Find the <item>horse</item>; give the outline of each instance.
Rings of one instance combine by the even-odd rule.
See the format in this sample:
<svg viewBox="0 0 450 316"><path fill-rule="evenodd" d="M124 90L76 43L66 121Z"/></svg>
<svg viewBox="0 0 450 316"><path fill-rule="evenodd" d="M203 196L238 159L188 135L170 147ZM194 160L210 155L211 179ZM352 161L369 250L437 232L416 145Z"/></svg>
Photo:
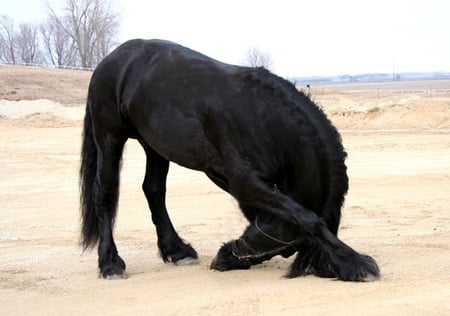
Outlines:
<svg viewBox="0 0 450 316"><path fill-rule="evenodd" d="M146 156L146 170L142 186L157 233L159 253L163 261L181 265L197 263L198 257L196 250L178 235L169 217L166 206L166 180L170 162L205 173L216 185L234 197L249 223L241 237L223 244L211 264L211 269L222 271L248 268L278 255L288 257L297 254L286 277L293 277L311 274L348 281L372 281L381 277L375 259L357 252L340 240L337 236L343 202L348 189L348 180L345 163L346 155L340 135L321 109L304 93L296 89L294 85L263 68L246 67L227 64L170 41L134 39L123 43L101 61L93 72L89 86L82 138L80 176L81 244L84 250L98 246L98 264L100 276L104 278L124 277L126 268L125 261L120 257L112 235L118 205L120 169L124 145L128 139L136 139L144 149Z"/></svg>

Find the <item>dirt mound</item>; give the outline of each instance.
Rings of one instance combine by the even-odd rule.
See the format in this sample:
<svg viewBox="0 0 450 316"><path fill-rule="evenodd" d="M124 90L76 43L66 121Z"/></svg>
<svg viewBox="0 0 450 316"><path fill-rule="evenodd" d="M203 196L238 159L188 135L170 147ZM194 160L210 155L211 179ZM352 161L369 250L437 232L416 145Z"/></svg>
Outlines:
<svg viewBox="0 0 450 316"><path fill-rule="evenodd" d="M450 129L450 95L435 94L444 86L448 86L448 81L437 81L382 83L374 83L363 85L357 83L351 84L330 85L316 86L311 91L316 102L320 104L331 119L339 129L446 129ZM0 115L2 123L15 126L54 127L79 125L83 117L89 80L92 73L87 71L64 70L0 65ZM417 92L427 88L430 92L419 95L410 93L412 88Z"/></svg>
<svg viewBox="0 0 450 316"><path fill-rule="evenodd" d="M2 125L9 127L63 127L73 127L80 126L82 122L78 121L68 120L50 113L33 113L17 119L11 119L0 115L0 121Z"/></svg>
<svg viewBox="0 0 450 316"><path fill-rule="evenodd" d="M345 105L335 106L330 109L324 108L328 116L339 129L368 129L372 130L383 129L407 129L411 130L442 129L450 129L450 98L433 98L411 97L395 102L382 102L374 104L366 104L358 105L346 103ZM17 101L10 101L0 100L0 115L2 123L15 126L52 127L79 126L84 115L85 106L65 106L51 100Z"/></svg>
<svg viewBox="0 0 450 316"><path fill-rule="evenodd" d="M446 129L450 128L450 98L426 98L418 96L412 96L399 100L381 101L378 103L361 104L360 106L347 106L335 107L329 110L325 109L331 120L341 129L439 129Z"/></svg>
<svg viewBox="0 0 450 316"><path fill-rule="evenodd" d="M78 106L64 106L56 102L49 100L43 100L27 101L29 100L14 101L0 100L0 119L2 125L14 127L60 127L79 126L83 117L84 107Z"/></svg>

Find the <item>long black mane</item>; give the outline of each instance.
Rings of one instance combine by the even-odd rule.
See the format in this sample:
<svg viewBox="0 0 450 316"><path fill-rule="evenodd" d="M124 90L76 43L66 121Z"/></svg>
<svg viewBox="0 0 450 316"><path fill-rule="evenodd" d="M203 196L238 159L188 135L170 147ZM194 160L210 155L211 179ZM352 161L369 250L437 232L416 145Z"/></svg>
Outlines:
<svg viewBox="0 0 450 316"><path fill-rule="evenodd" d="M256 91L259 93L266 91L280 101L276 103L284 106L289 114L297 124L298 129L297 135L307 135L310 142L314 142L314 147L318 148L320 157L321 167L323 171L321 182L326 184L323 188L326 199L321 209L315 209L316 212L324 215L324 219L331 231L335 234L337 234L340 218L340 211L343 204L348 188L348 177L347 177L345 161L347 154L343 147L341 135L327 117L322 108L317 105L311 98L311 96L298 89L294 84L271 73L263 67L252 70L245 79L245 89L248 91Z"/></svg>

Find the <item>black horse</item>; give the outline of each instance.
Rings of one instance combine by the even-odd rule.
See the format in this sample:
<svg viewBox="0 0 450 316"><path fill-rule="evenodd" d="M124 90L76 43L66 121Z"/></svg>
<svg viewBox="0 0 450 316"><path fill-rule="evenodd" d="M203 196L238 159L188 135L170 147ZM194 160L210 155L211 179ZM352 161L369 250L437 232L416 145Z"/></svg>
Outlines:
<svg viewBox="0 0 450 316"><path fill-rule="evenodd" d="M192 169L203 171L213 182L236 198L250 225L239 239L223 244L210 268L218 270L244 269L280 254L285 257L298 253L287 277L292 277L311 273L324 277L335 277L342 280L367 281L379 278L379 270L373 258L358 253L337 238L341 209L348 186L345 162L346 154L341 143L340 136L322 111L303 93L298 91L291 83L276 76L262 68L249 68L225 64L177 44L159 40L131 40L121 45L98 65L90 82L84 126L80 174L82 221L82 242L85 249L98 244L100 274L105 278L123 275L126 264L119 255L113 239L113 228L119 193L119 175L123 147L128 138L137 139L145 150L147 161L143 187L157 232L159 249L163 260L183 264L197 259L197 252L179 237L169 218L165 204L166 180L170 161Z"/></svg>

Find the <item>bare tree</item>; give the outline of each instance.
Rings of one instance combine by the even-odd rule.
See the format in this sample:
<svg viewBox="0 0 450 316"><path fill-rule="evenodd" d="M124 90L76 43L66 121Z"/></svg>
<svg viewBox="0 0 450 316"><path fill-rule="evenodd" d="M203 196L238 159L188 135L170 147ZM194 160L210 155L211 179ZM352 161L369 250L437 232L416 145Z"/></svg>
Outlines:
<svg viewBox="0 0 450 316"><path fill-rule="evenodd" d="M54 9L49 6L49 16L55 20L60 28L65 31L66 35L71 38L76 48L79 58L82 67L90 68L94 66L111 50L114 43L114 38L118 32L120 24L119 18L119 14L114 11L109 0L66 0L63 17L57 15Z"/></svg>
<svg viewBox="0 0 450 316"><path fill-rule="evenodd" d="M248 49L247 52L245 59L245 64L251 67L263 67L267 69L271 68L273 64L273 61L269 53L265 52L261 50L257 47L253 46Z"/></svg>
<svg viewBox="0 0 450 316"><path fill-rule="evenodd" d="M9 63L16 64L16 34L14 22L12 18L6 15L0 16L0 60L4 61Z"/></svg>
<svg viewBox="0 0 450 316"><path fill-rule="evenodd" d="M55 18L50 16L47 20L40 25L40 30L42 41L43 48L46 53L46 58L48 62L57 67L68 65L72 65L73 66L77 64L76 51L72 38L68 37L65 31L59 25Z"/></svg>
<svg viewBox="0 0 450 316"><path fill-rule="evenodd" d="M17 53L20 58L22 63L31 64L37 63L41 61L42 57L40 49L38 26L37 24L29 23L21 23L19 26L19 30L16 35L16 41Z"/></svg>

